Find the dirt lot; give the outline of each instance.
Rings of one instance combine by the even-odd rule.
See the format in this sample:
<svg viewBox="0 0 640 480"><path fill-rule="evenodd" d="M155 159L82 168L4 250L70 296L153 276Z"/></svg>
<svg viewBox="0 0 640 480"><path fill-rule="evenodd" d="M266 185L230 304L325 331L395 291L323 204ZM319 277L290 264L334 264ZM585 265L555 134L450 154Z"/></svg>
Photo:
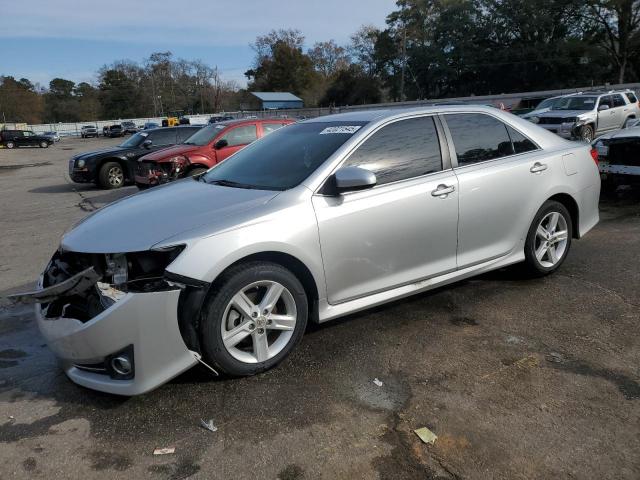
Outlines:
<svg viewBox="0 0 640 480"><path fill-rule="evenodd" d="M195 369L149 394L129 399L100 394L74 385L61 372L36 329L31 309L0 303L0 478L81 478L342 479L362 478L409 479L640 479L640 343L638 339L640 296L640 194L625 190L602 202L601 223L585 238L577 242L561 271L552 277L531 281L522 280L509 271L498 272L310 329L299 348L279 368L254 378L221 381ZM65 230L94 209L136 191L133 187L111 192L71 184L66 176L67 160L73 153L117 143L115 139L64 140L49 149L0 150L0 296L31 287ZM422 444L412 430L426 425L439 436L434 446ZM212 419L219 430L213 434L199 427L200 419ZM152 456L154 447L176 447L174 455ZM384 382L380 388L373 383L374 377Z"/></svg>

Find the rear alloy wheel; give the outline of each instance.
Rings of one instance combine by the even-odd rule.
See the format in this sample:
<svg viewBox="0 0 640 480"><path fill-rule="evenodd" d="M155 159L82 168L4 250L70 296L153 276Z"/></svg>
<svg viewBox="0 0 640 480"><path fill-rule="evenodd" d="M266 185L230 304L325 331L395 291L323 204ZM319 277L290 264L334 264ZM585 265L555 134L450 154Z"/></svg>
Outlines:
<svg viewBox="0 0 640 480"><path fill-rule="evenodd" d="M101 187L108 189L114 189L122 187L124 183L124 173L120 164L116 162L107 162L100 169L98 178L98 182Z"/></svg>
<svg viewBox="0 0 640 480"><path fill-rule="evenodd" d="M49 145L48 142L44 141L41 141L39 145L42 148L48 148Z"/></svg>
<svg viewBox="0 0 640 480"><path fill-rule="evenodd" d="M569 251L573 232L570 214L564 205L555 201L547 201L538 212L530 227L525 245L525 264L530 273L537 276L547 275L558 269L565 259Z"/></svg>
<svg viewBox="0 0 640 480"><path fill-rule="evenodd" d="M6 147L6 148L11 149L15 148L15 143L13 141L9 141L5 143Z"/></svg>
<svg viewBox="0 0 640 480"><path fill-rule="evenodd" d="M590 125L585 125L581 127L580 132L580 137L584 142L591 143L593 139L594 135L594 131L592 126Z"/></svg>
<svg viewBox="0 0 640 480"><path fill-rule="evenodd" d="M201 328L204 359L223 372L235 376L253 375L273 367L288 355L301 338L306 326L308 311L306 294L300 282L290 271L279 265L267 262L253 262L233 268L220 279L220 287L207 303Z"/></svg>

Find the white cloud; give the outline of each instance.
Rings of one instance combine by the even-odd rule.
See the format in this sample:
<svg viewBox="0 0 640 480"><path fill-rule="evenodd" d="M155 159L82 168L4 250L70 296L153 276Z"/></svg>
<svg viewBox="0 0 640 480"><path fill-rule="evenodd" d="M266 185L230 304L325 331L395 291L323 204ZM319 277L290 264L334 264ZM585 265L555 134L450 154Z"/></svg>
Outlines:
<svg viewBox="0 0 640 480"><path fill-rule="evenodd" d="M27 2L9 2L3 6L3 17L0 21L0 37L72 38L91 40L114 40L148 44L161 43L165 44L227 46L240 45L245 46L254 40L256 36L275 28L298 28L306 35L308 44L332 38L341 43L347 42L350 35L362 24L372 24L382 27L386 17L395 7L395 0L272 0L268 2L257 0L163 0L149 1L111 0L106 4L59 0L55 1L31 0Z"/></svg>

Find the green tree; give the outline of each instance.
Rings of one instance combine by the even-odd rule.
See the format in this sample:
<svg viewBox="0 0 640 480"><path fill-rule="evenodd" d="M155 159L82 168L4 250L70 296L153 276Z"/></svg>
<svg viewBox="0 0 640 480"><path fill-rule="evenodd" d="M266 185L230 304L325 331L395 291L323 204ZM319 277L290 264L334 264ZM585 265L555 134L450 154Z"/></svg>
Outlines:
<svg viewBox="0 0 640 480"><path fill-rule="evenodd" d="M17 81L13 76L0 76L0 123L6 122L42 123L44 108L44 102L42 97L39 93L35 91L35 87L27 78L22 78Z"/></svg>

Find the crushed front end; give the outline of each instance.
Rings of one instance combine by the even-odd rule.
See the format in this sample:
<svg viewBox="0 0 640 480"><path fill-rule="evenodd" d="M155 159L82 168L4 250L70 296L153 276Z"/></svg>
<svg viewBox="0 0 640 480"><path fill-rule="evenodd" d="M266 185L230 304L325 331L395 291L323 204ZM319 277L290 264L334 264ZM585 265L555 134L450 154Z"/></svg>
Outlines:
<svg viewBox="0 0 640 480"><path fill-rule="evenodd" d="M139 160L135 174L135 183L141 185L154 186L168 183L183 177L187 169L190 162L184 155L179 155L165 161L159 161Z"/></svg>
<svg viewBox="0 0 640 480"><path fill-rule="evenodd" d="M93 254L59 251L54 255L41 277L36 291L13 296L16 301L36 302L37 323L49 346L60 360L67 375L76 383L96 390L123 395L137 395L153 389L190 368L198 361L197 319L208 288L206 283L170 275L165 269L180 253L183 246L170 249L119 254Z"/></svg>

